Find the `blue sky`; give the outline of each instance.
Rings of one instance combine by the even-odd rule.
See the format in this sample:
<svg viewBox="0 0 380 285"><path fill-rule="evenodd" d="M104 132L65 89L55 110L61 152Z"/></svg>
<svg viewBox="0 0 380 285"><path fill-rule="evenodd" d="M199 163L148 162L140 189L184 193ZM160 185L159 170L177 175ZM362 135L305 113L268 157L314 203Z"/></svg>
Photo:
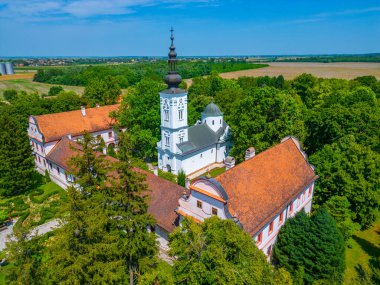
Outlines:
<svg viewBox="0 0 380 285"><path fill-rule="evenodd" d="M175 42L179 55L239 55L361 53L380 52L380 0L245 0L74 0L0 0L0 56L145 56L166 55L169 42L169 30L172 25L175 30Z"/></svg>

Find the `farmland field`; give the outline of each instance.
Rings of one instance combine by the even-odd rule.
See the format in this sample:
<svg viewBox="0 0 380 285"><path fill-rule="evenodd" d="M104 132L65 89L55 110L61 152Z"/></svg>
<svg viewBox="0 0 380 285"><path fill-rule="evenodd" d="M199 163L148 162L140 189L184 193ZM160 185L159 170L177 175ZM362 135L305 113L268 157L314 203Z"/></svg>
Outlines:
<svg viewBox="0 0 380 285"><path fill-rule="evenodd" d="M1 97L2 99L4 90L9 89L13 89L21 91L32 92L37 92L40 94L47 94L50 88L55 85L42 83L31 81L34 79L30 78L32 79L17 79L1 81L0 79L0 99ZM65 91L74 91L79 94L83 94L84 87L74 86L64 86L62 85ZM22 74L14 74L17 75L24 75Z"/></svg>
<svg viewBox="0 0 380 285"><path fill-rule="evenodd" d="M18 79L33 79L35 72L23 72L25 73L21 73L5 75L0 76L0 81L4 81Z"/></svg>
<svg viewBox="0 0 380 285"><path fill-rule="evenodd" d="M378 79L380 79L380 63L364 63L360 62L350 63L317 63L273 62L267 67L257 69L245 70L223 73L220 76L227 79L236 78L243 76L278 76L282 74L287 80L292 79L303 73L310 73L317 77L328 78L333 78L352 79L360 76L371 75L375 76Z"/></svg>

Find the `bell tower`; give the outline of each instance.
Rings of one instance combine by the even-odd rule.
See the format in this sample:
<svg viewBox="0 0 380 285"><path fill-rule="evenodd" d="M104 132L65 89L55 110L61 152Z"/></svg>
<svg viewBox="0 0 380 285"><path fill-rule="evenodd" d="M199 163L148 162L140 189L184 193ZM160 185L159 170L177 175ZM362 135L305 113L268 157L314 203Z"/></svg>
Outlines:
<svg viewBox="0 0 380 285"><path fill-rule="evenodd" d="M167 85L167 89L159 93L160 97L161 132L161 141L159 141L157 145L158 155L158 166L161 170L171 172L177 174L181 167L180 162L177 158L176 154L179 153L177 145L178 144L188 141L187 103L187 92L179 87L182 79L177 70L177 54L175 50L174 41L173 28L171 28L171 38L170 36L171 43L168 55L168 72L164 79L164 80Z"/></svg>

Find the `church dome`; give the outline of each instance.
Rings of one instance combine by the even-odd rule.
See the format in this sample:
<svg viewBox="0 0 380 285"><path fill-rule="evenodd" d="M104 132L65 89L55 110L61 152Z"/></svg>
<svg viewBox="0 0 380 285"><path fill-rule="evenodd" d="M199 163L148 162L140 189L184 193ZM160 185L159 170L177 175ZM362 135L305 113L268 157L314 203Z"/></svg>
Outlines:
<svg viewBox="0 0 380 285"><path fill-rule="evenodd" d="M223 114L218 106L212 102L213 103L211 103L207 105L202 113L203 116L222 116Z"/></svg>

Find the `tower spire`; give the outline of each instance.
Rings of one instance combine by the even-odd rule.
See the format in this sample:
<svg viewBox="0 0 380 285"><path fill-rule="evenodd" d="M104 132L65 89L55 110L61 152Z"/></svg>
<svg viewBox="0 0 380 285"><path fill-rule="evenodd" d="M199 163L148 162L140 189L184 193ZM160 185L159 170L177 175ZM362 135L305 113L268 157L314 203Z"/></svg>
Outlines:
<svg viewBox="0 0 380 285"><path fill-rule="evenodd" d="M173 33L174 31L173 26L170 30L171 34L170 38L171 42L171 46L169 47L168 60L168 67L169 69L167 74L165 77L165 81L168 85L168 88L178 88L178 85L181 83L182 79L181 77L176 70L177 60L177 54L175 50L174 41L174 37Z"/></svg>

